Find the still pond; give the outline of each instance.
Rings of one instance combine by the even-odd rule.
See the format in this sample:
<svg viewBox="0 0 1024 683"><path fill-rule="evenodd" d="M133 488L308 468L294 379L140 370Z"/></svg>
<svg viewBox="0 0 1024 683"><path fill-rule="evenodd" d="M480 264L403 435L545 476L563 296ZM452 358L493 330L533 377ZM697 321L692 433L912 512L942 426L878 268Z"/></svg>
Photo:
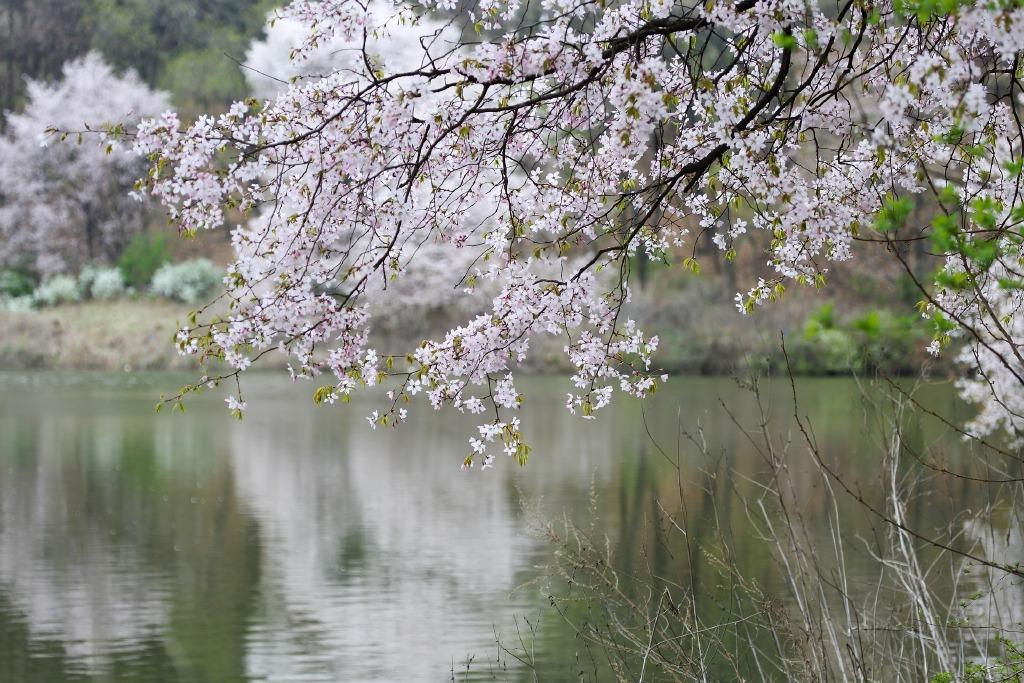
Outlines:
<svg viewBox="0 0 1024 683"><path fill-rule="evenodd" d="M701 510L711 489L721 496L763 471L763 460L731 422L723 404L742 422L756 427L758 407L733 379L675 378L649 402L620 400L593 422L570 416L562 406L567 386L564 378L523 379L520 388L529 398L523 418L534 450L526 468L505 460L487 472L460 470L472 421L420 407L403 428L370 430L364 416L376 406L372 397L334 406L313 406L310 387L273 375L253 375L245 385L249 410L243 422L234 421L215 393L191 399L184 414L153 411L159 394L177 389L188 376L11 373L0 375L0 681L34 682L87 681L304 681L579 680L579 640L544 598L559 582L546 578L554 548L538 527L565 518L597 526L627 565L643 555L667 575L680 572L671 555L650 555L659 512L686 497L691 510ZM861 387L847 379L801 379L802 404L824 454L854 480L871 481L878 468L878 445L861 419ZM777 568L755 546L736 510L728 522L742 567L769 588L780 581ZM786 383L775 382L763 399L784 432L792 409ZM829 505L818 476L797 476L797 496L811 510ZM714 464L677 436L680 429L693 430L699 422L708 436ZM923 524L948 516L941 502L916 501L912 513ZM926 389L932 403L962 413L948 384ZM498 643L527 644L531 667L500 655ZM683 485L663 450L681 456ZM949 499L963 505L966 491L950 490Z"/></svg>

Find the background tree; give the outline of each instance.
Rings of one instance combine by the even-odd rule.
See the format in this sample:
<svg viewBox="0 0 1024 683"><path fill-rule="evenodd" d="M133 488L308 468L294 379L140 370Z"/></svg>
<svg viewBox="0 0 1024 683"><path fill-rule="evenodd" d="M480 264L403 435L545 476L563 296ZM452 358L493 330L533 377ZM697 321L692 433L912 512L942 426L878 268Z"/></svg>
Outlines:
<svg viewBox="0 0 1024 683"><path fill-rule="evenodd" d="M6 132L0 139L0 264L30 267L42 275L77 268L90 261L113 262L133 235L144 227L144 205L128 195L141 169L139 160L126 150L113 146L108 149L92 145L55 144L46 130L55 125L67 130L100 129L105 123L120 122L130 124L144 116L153 116L168 107L168 95L152 91L131 72L119 77L95 52L66 64L60 81L54 85L29 80L26 110L9 118Z"/></svg>
<svg viewBox="0 0 1024 683"><path fill-rule="evenodd" d="M147 83L173 93L176 105L198 113L209 108L221 108L247 94L245 80L235 60L240 60L250 39L262 32L267 11L280 3L276 0L216 0L209 2L194 2L187 0L93 0L95 4L93 44L116 67L136 69Z"/></svg>
<svg viewBox="0 0 1024 683"><path fill-rule="evenodd" d="M87 12L89 4L84 0L2 0L0 6L0 79L0 120L4 112L15 109L24 93L24 76L38 79L48 79L58 77L66 61L85 52L89 48L92 22Z"/></svg>

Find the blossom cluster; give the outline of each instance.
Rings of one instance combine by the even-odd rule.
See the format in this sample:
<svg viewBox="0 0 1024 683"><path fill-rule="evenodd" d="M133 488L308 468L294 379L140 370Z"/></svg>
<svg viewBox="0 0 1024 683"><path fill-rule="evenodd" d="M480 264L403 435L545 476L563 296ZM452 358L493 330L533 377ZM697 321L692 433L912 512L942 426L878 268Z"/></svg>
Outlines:
<svg viewBox="0 0 1024 683"><path fill-rule="evenodd" d="M618 391L644 397L663 379L650 360L658 344L628 319L630 258L640 252L662 260L693 231L709 232L726 255L753 235L768 234L765 273L737 302L741 312L780 296L788 284L820 285L832 263L852 258L854 244L893 211L893 198L954 190L962 203L992 196L1003 224L1016 204L1021 129L1014 119L1016 88L999 84L1001 73L1015 77L1024 21L1021 10L965 4L941 16L911 3L842 1L835 5L789 0L722 2L544 0L538 3L365 3L354 0L296 0L283 13L308 29L295 54L300 60L326 41L345 41L367 54L318 76L301 76L264 102L240 104L219 118L206 117L185 128L172 113L141 125L135 147L153 163L147 186L186 231L220 227L230 207L252 216L232 233L238 258L227 273L231 315L193 326L182 347L241 369L274 348L291 356L296 376L334 375L323 397L332 399L390 378L398 382L392 411L372 416L376 425L396 422L398 403L422 392L432 406L495 415L472 441L470 462L492 463L487 444L500 439L508 454L526 457L519 423L503 415L521 405L512 374L526 359L536 335L564 337L566 357L575 369L566 407L590 417ZM435 341L395 353L369 348L367 298L403 278L429 245L444 245L465 255L449 274L452 286L470 291L486 281L495 295L487 309ZM366 47L400 22L416 22L424 11L454 16L447 27L424 23L423 57L393 68ZM471 37L448 49L430 49L440 32Z"/></svg>

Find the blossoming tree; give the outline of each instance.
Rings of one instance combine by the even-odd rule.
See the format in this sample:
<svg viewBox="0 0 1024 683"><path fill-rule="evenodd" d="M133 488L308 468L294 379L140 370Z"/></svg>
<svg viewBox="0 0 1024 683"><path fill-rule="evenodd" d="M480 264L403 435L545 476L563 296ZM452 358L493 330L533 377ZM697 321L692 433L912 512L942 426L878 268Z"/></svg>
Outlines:
<svg viewBox="0 0 1024 683"><path fill-rule="evenodd" d="M65 64L60 82L28 81L28 101L23 111L9 115L6 131L0 138L0 264L28 265L45 274L80 266L86 261L115 259L134 233L143 226L142 207L128 196L133 184L144 167L130 151L114 146L49 144L48 128L80 131L86 125L96 129L113 122L129 124L143 117L157 115L169 105L165 95L153 91L132 73L119 77L95 52Z"/></svg>
<svg viewBox="0 0 1024 683"><path fill-rule="evenodd" d="M709 234L726 259L753 233L768 233L765 276L735 297L743 313L794 288L824 286L831 263L851 259L856 241L901 257L903 244L925 240L945 262L934 281L920 281L923 314L936 326L935 352L959 335L975 373L963 385L969 397L994 396L974 427L980 433L1021 424L1020 304L1022 125L1019 115L1024 9L1003 0L844 0L816 3L787 0L712 0L704 4L663 0L549 0L457 3L446 0L369 7L359 0L294 0L281 15L307 27L295 60L335 41L346 44L348 57L328 73L297 79L268 101L237 103L227 114L185 126L172 113L142 124L134 146L153 163L146 184L185 231L218 228L230 207L260 216L232 231L238 257L227 272L229 315L197 317L178 337L182 351L227 361L234 377L269 351L289 354L294 375L331 377L314 394L319 402L345 398L358 387L392 381L392 409L370 417L376 425L404 419L404 403L422 392L435 408L447 405L483 416L467 464L493 462L493 441L522 461L528 453L514 412L522 400L512 377L538 335L557 335L574 370L566 408L589 417L620 392L645 397L664 379L652 360L657 344L622 313L629 296L630 256L670 261L696 232ZM366 293L401 280L425 245L448 244L468 253L467 267L448 273L451 283L469 292L484 283L497 289L489 310L415 349L369 349ZM416 60L394 69L369 46L430 11L455 17L446 28L427 27L418 35Z"/></svg>

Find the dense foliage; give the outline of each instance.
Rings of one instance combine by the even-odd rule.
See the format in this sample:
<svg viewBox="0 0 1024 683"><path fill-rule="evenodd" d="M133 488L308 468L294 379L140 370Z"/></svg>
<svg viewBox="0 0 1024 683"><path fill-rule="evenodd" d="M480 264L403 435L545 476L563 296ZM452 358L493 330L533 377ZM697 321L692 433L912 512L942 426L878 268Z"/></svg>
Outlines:
<svg viewBox="0 0 1024 683"><path fill-rule="evenodd" d="M58 77L64 64L92 49L100 53L118 69L135 69L149 85L173 91L180 106L216 106L246 94L244 80L237 66L224 53L241 60L250 39L261 31L268 10L279 3L272 0L59 0L1 0L0 5L0 114L17 109L25 92L23 79L49 80Z"/></svg>

